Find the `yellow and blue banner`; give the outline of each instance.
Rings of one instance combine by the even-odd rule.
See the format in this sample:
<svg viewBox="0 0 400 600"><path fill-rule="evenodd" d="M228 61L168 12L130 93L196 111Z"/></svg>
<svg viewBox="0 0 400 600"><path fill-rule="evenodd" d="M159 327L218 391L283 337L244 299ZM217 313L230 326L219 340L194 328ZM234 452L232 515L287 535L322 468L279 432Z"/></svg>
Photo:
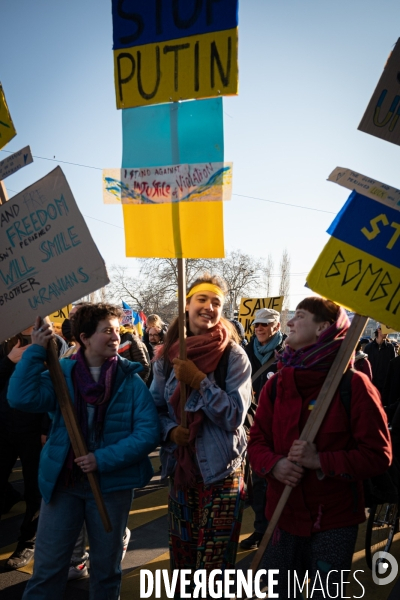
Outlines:
<svg viewBox="0 0 400 600"><path fill-rule="evenodd" d="M123 134L123 149L122 168L143 168L175 164L177 157L180 163L224 162L224 144L222 98L122 110ZM224 258L223 219L223 202L216 202L188 202L151 205L123 205L124 223L126 247L126 255L134 257L183 258Z"/></svg>
<svg viewBox="0 0 400 600"><path fill-rule="evenodd" d="M342 305L359 314L371 317L397 330L400 328L400 211L379 202L354 191L328 230L332 236L320 255L307 278L307 283L312 290Z"/></svg>

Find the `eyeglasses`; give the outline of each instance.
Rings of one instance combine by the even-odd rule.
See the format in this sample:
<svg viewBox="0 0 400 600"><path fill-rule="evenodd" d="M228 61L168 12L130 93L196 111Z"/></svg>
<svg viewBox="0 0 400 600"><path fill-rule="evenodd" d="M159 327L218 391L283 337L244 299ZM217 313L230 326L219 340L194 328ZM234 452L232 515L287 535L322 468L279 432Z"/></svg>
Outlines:
<svg viewBox="0 0 400 600"><path fill-rule="evenodd" d="M256 323L253 325L254 329L255 329L259 327L265 328L272 324L272 322L270 323Z"/></svg>

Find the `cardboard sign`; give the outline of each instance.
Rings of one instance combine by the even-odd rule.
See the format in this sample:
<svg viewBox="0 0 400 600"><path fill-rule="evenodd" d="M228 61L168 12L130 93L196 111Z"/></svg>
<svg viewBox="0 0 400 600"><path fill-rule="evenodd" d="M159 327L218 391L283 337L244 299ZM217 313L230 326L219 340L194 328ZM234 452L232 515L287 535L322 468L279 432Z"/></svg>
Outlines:
<svg viewBox="0 0 400 600"><path fill-rule="evenodd" d="M232 187L232 163L203 163L136 169L113 169L103 170L103 195L104 203L111 204L145 204L150 205L175 202L222 201L231 199Z"/></svg>
<svg viewBox="0 0 400 600"><path fill-rule="evenodd" d="M400 125L399 121L400 113L400 81L399 77L400 67L400 40L399 38L394 49L390 55L380 79L362 119L359 125L358 129L367 133L395 144L400 145Z"/></svg>
<svg viewBox="0 0 400 600"><path fill-rule="evenodd" d="M312 290L332 300L361 315L368 316L398 330L400 325L400 207L389 207L379 201L373 200L354 191L328 230L331 237L308 276L306 281Z"/></svg>
<svg viewBox="0 0 400 600"><path fill-rule="evenodd" d="M33 162L33 159L30 148L31 147L27 146L17 152L12 154L2 161L0 163L0 180L3 180L9 176L16 172L25 166Z"/></svg>
<svg viewBox="0 0 400 600"><path fill-rule="evenodd" d="M54 323L61 324L65 321L64 320L68 318L69 313L72 309L73 305L72 304L68 304L68 305L56 311L49 315L48 316L51 322Z"/></svg>
<svg viewBox="0 0 400 600"><path fill-rule="evenodd" d="M269 308L281 312L283 303L283 296L277 296L279 297L257 298L241 298L241 302L238 317L239 322L241 323L244 329L247 340L249 341L253 333L252 324L254 320L256 311L263 308Z"/></svg>
<svg viewBox="0 0 400 600"><path fill-rule="evenodd" d="M117 104L118 109L192 99L238 94L238 29L234 29L215 33L183 38L158 44L151 44L137 48L114 51L114 67Z"/></svg>
<svg viewBox="0 0 400 600"><path fill-rule="evenodd" d="M77 206L62 169L58 167L45 177L15 196L8 202L0 207L0 324L1 338L5 339L32 325L37 315L45 316L74 301L106 285L109 281L104 262L90 235L88 228Z"/></svg>
<svg viewBox="0 0 400 600"><path fill-rule="evenodd" d="M0 148L4 147L16 134L16 131L13 123L11 117L7 104L2 86L0 85Z"/></svg>
<svg viewBox="0 0 400 600"><path fill-rule="evenodd" d="M205 98L238 93L238 0L220 0L216 2L205 2L197 0L190 4L169 0L154 3L137 0L125 1L113 0L114 67L117 108L125 108L197 98Z"/></svg>
<svg viewBox="0 0 400 600"><path fill-rule="evenodd" d="M336 183L351 190L355 190L363 195L393 208L400 207L400 190L382 183L376 180L348 169L338 167L328 176L328 181Z"/></svg>
<svg viewBox="0 0 400 600"><path fill-rule="evenodd" d="M121 325L131 325L133 322L133 310L131 309L123 309L123 316L121 321Z"/></svg>

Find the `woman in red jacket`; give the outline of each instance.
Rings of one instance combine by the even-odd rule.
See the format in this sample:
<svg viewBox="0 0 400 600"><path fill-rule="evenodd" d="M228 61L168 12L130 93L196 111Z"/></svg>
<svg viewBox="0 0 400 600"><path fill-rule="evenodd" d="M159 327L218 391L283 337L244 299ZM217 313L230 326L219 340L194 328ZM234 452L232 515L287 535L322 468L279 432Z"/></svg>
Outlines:
<svg viewBox="0 0 400 600"><path fill-rule="evenodd" d="M333 302L310 296L297 305L295 316L287 323L290 331L277 375L268 381L261 392L254 424L251 430L248 451L252 469L268 479L266 517L270 520L286 484L294 487L261 563L262 568L279 570L279 585L273 590L279 592L279 598L297 597L293 592L293 576L288 578L288 571L295 571L301 583L307 571L312 585L317 577L317 588L323 587L333 594L343 570L350 569L359 524L365 520L362 480L384 472L391 462L391 444L386 419L377 390L364 374L353 372L351 379L351 409L347 411L338 391L335 396L313 444L299 440L300 434L312 410L326 376L349 327L349 320L344 310ZM315 589L313 598L330 597L324 591ZM289 596L288 583L289 579L291 587Z"/></svg>

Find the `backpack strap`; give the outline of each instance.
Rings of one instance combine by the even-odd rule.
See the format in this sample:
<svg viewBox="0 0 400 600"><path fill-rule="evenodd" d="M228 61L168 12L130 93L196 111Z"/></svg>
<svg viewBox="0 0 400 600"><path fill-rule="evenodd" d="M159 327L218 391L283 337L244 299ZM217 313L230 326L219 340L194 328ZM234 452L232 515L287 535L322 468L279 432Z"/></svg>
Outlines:
<svg viewBox="0 0 400 600"><path fill-rule="evenodd" d="M214 376L216 384L224 391L226 391L226 379L228 370L229 358L233 345L234 344L230 341L224 350L220 359L214 372Z"/></svg>

